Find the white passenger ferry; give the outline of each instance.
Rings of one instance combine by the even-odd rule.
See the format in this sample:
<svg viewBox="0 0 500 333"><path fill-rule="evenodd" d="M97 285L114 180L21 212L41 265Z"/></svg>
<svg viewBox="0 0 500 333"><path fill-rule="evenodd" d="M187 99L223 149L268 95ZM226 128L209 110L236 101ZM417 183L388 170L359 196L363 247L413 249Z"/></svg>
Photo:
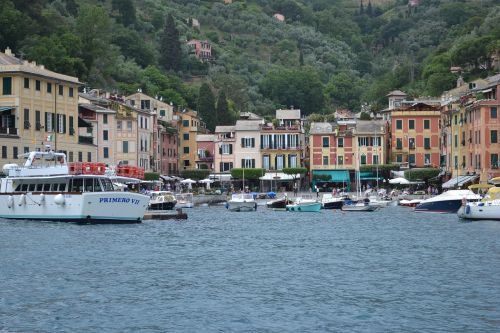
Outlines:
<svg viewBox="0 0 500 333"><path fill-rule="evenodd" d="M137 223L142 221L149 202L149 197L138 193L116 191L109 177L104 175L104 165L100 163L73 163L67 164L65 154L49 150L44 152L35 151L22 155L26 160L24 166L20 167L15 164L8 164L3 167L3 172L7 177L1 179L0 186L0 218L91 223Z"/></svg>

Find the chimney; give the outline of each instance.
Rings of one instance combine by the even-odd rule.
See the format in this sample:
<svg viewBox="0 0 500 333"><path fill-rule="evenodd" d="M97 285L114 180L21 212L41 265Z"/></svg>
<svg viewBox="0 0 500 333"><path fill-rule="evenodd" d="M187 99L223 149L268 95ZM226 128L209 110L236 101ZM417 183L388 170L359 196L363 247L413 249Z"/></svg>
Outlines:
<svg viewBox="0 0 500 333"><path fill-rule="evenodd" d="M6 48L4 53L7 55L12 56L13 55L10 48L8 47Z"/></svg>

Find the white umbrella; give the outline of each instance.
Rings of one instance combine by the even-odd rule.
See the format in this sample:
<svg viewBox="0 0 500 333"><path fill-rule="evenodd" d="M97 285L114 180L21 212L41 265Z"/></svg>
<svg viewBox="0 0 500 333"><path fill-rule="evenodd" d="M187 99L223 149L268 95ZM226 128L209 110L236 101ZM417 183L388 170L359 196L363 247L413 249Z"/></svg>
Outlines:
<svg viewBox="0 0 500 333"><path fill-rule="evenodd" d="M197 181L200 183L206 184L206 188L209 189L210 189L210 184L214 182L213 180L209 179L205 179Z"/></svg>
<svg viewBox="0 0 500 333"><path fill-rule="evenodd" d="M392 179L389 180L390 185L391 184L395 184L406 185L410 184L410 181L404 178L400 177Z"/></svg>
<svg viewBox="0 0 500 333"><path fill-rule="evenodd" d="M193 180L188 178L189 179L185 179L179 182L182 184L186 184L188 185L188 189L191 189L192 188L192 184L197 182Z"/></svg>

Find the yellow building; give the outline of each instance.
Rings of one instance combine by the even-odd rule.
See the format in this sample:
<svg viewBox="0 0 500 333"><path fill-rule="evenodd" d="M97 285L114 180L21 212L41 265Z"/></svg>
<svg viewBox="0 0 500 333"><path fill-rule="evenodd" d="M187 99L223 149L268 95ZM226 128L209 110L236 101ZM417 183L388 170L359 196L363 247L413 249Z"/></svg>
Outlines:
<svg viewBox="0 0 500 333"><path fill-rule="evenodd" d="M81 84L77 78L53 72L46 69L41 65L16 58L9 48L4 53L0 52L0 144L1 148L0 157L0 166L9 163L21 163L17 155L37 149L43 150L46 144L50 144L53 150L66 152L69 160L95 161L96 146L90 145L79 145L78 140L78 88Z"/></svg>
<svg viewBox="0 0 500 333"><path fill-rule="evenodd" d="M187 110L182 112L176 112L174 119L178 121L179 141L179 164L180 162L179 170L194 169L196 168L197 152L197 134L204 134L208 133L204 122L202 122L198 116L196 111Z"/></svg>

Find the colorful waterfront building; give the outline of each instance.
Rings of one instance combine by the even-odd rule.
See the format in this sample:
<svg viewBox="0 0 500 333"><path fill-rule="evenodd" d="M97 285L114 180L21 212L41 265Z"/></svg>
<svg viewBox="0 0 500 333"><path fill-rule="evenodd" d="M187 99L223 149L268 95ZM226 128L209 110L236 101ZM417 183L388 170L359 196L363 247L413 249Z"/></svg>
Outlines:
<svg viewBox="0 0 500 333"><path fill-rule="evenodd" d="M19 155L36 149L43 150L48 143L54 150L66 153L68 157L72 155L81 156L83 161L96 161L96 150L94 145L79 144L78 127L78 89L81 85L78 78L54 72L47 69L42 65L17 58L8 47L4 52L0 52L0 165L11 163L23 163Z"/></svg>
<svg viewBox="0 0 500 333"><path fill-rule="evenodd" d="M214 156L215 172L218 174L229 174L231 169L235 166L235 156L234 152L235 150L236 142L235 125L231 126L216 126L215 133L215 152ZM222 178L220 175L220 181Z"/></svg>
<svg viewBox="0 0 500 333"><path fill-rule="evenodd" d="M197 143L196 138L198 134L204 134L208 133L205 123L200 119L196 111L190 110L183 110L181 111L175 111L174 116L174 120L178 122L179 140L179 145L180 149L179 154L179 161L180 163L179 170L196 169L197 151Z"/></svg>
<svg viewBox="0 0 500 333"><path fill-rule="evenodd" d="M217 138L216 134L199 134L196 136L197 146L197 152L196 169L206 169L213 173L215 171L214 158L216 154L215 141L216 143Z"/></svg>
<svg viewBox="0 0 500 333"><path fill-rule="evenodd" d="M442 97L443 101L442 120L443 126L441 136L441 165L446 176L449 181L447 187L461 187L475 181L486 182L493 177L499 176L498 165L498 157L500 150L497 137L500 130L500 124L497 118L497 112L500 105L498 97L498 87L500 80L500 74L483 79L479 79L466 83L461 81L458 87L444 93Z"/></svg>
<svg viewBox="0 0 500 333"><path fill-rule="evenodd" d="M438 167L440 163L440 150L439 145L441 112L439 106L432 105L422 102L418 102L408 106L404 106L390 110L391 142L391 163L395 163L399 164L403 167L427 167L431 166Z"/></svg>
<svg viewBox="0 0 500 333"><path fill-rule="evenodd" d="M242 113L243 117L236 121L235 128L235 136L236 142L234 152L235 162L234 166L237 168L262 168L262 161L260 149L261 131L261 126L265 123L264 119L252 113Z"/></svg>

